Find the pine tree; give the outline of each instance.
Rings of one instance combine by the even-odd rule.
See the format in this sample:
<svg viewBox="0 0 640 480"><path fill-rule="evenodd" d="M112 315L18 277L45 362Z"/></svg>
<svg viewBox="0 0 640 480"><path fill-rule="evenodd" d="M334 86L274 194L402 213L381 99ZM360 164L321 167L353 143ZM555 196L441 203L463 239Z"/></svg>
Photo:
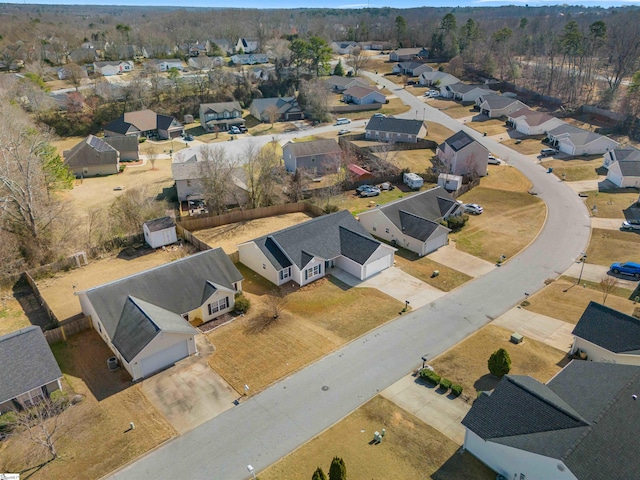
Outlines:
<svg viewBox="0 0 640 480"><path fill-rule="evenodd" d="M347 478L346 466L342 458L338 457L334 457L331 464L329 472L329 480L346 480Z"/></svg>
<svg viewBox="0 0 640 480"><path fill-rule="evenodd" d="M312 480L327 480L326 474L324 472L321 467L318 467L315 471L312 477Z"/></svg>
<svg viewBox="0 0 640 480"><path fill-rule="evenodd" d="M490 373L497 377L502 378L505 374L509 373L511 366L511 361L508 352L504 348L500 348L500 349L493 353L490 357L488 361L488 366Z"/></svg>
<svg viewBox="0 0 640 480"><path fill-rule="evenodd" d="M345 75L344 68L342 64L341 59L339 59L339 60L336 66L335 66L333 74L337 76L343 76Z"/></svg>

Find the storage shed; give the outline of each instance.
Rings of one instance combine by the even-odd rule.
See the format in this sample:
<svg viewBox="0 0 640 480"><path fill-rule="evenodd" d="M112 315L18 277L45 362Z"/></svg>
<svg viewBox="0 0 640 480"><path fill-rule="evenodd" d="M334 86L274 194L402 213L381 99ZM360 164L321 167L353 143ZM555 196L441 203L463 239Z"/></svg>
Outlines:
<svg viewBox="0 0 640 480"><path fill-rule="evenodd" d="M173 218L168 216L148 221L143 224L143 229L145 241L153 248L157 248L177 242L177 236L175 222Z"/></svg>

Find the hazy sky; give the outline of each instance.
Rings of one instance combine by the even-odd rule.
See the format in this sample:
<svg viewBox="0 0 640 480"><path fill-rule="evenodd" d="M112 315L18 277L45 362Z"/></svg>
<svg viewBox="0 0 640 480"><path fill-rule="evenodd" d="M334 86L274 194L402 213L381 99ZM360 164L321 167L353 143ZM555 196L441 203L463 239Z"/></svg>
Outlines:
<svg viewBox="0 0 640 480"><path fill-rule="evenodd" d="M226 0L87 0L81 1L75 0L56 0L26 1L14 0L5 3L15 3L105 5L146 5L210 7L277 8L354 8L390 6L396 8L405 8L426 6L435 7L521 5L538 6L566 4L576 5L608 7L626 5L640 5L640 0L584 0L580 1L554 0L414 0L359 0L245 0L241 2L233 2Z"/></svg>

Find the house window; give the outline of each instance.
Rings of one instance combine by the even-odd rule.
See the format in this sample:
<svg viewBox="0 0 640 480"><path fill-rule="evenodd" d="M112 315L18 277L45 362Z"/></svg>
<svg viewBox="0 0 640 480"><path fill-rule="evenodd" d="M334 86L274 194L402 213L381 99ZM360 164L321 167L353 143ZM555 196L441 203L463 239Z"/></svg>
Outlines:
<svg viewBox="0 0 640 480"><path fill-rule="evenodd" d="M187 321L188 323L189 319L189 315L190 314L186 313L182 315L183 319Z"/></svg>
<svg viewBox="0 0 640 480"><path fill-rule="evenodd" d="M262 266L263 269L266 269L266 264L263 263Z"/></svg>
<svg viewBox="0 0 640 480"><path fill-rule="evenodd" d="M221 299L208 304L208 311L210 316L215 314L218 312L228 308L229 306L229 297L225 297Z"/></svg>
<svg viewBox="0 0 640 480"><path fill-rule="evenodd" d="M390 231L389 228L385 228L385 231L387 234L391 232Z"/></svg>
<svg viewBox="0 0 640 480"><path fill-rule="evenodd" d="M191 184L191 180L186 180L187 187L191 187L192 186Z"/></svg>
<svg viewBox="0 0 640 480"><path fill-rule="evenodd" d="M313 278L313 277L318 275L321 273L321 269L320 265L315 265L315 266L305 270L305 279Z"/></svg>
<svg viewBox="0 0 640 480"><path fill-rule="evenodd" d="M373 222L372 229L374 232L377 231L377 225L378 224L374 223Z"/></svg>
<svg viewBox="0 0 640 480"><path fill-rule="evenodd" d="M284 280L291 277L291 267L288 267L280 271L280 280Z"/></svg>

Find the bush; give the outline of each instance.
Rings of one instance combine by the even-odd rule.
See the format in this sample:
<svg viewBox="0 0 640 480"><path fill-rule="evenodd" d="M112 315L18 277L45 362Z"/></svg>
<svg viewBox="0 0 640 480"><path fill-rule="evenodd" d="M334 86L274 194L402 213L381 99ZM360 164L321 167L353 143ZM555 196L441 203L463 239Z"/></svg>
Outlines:
<svg viewBox="0 0 640 480"><path fill-rule="evenodd" d="M67 394L61 390L56 390L50 394L50 399L52 402L61 406L64 408L69 405L69 399Z"/></svg>
<svg viewBox="0 0 640 480"><path fill-rule="evenodd" d="M4 433L6 434L10 433L13 429L15 424L16 418L16 413L11 411L0 415L0 433Z"/></svg>
<svg viewBox="0 0 640 480"><path fill-rule="evenodd" d="M424 369L420 371L420 377L425 379L430 383L434 385L438 385L440 383L441 377L433 371L428 369Z"/></svg>
<svg viewBox="0 0 640 480"><path fill-rule="evenodd" d="M455 232L462 229L467 222L469 218L469 216L465 214L465 215L450 217L447 220L447 224L448 228Z"/></svg>
<svg viewBox="0 0 640 480"><path fill-rule="evenodd" d="M148 139L145 137L140 137L139 136L138 141L140 144L145 142Z"/></svg>
<svg viewBox="0 0 640 480"><path fill-rule="evenodd" d="M493 353L490 357L488 361L488 368L491 374L501 379L504 375L509 373L511 366L511 361L508 352L504 348L500 348L500 349Z"/></svg>
<svg viewBox="0 0 640 480"><path fill-rule="evenodd" d="M463 387L461 385L457 384L453 384L451 387L451 394L455 395L456 397L460 395L462 392L463 391Z"/></svg>
<svg viewBox="0 0 640 480"><path fill-rule="evenodd" d="M441 378L441 379L439 383L440 388L447 390L451 388L452 386L452 382L449 380L445 378Z"/></svg>
<svg viewBox="0 0 640 480"><path fill-rule="evenodd" d="M234 312L238 314L242 314L246 313L249 309L250 305L250 300L243 295L241 294L236 297L235 301Z"/></svg>

